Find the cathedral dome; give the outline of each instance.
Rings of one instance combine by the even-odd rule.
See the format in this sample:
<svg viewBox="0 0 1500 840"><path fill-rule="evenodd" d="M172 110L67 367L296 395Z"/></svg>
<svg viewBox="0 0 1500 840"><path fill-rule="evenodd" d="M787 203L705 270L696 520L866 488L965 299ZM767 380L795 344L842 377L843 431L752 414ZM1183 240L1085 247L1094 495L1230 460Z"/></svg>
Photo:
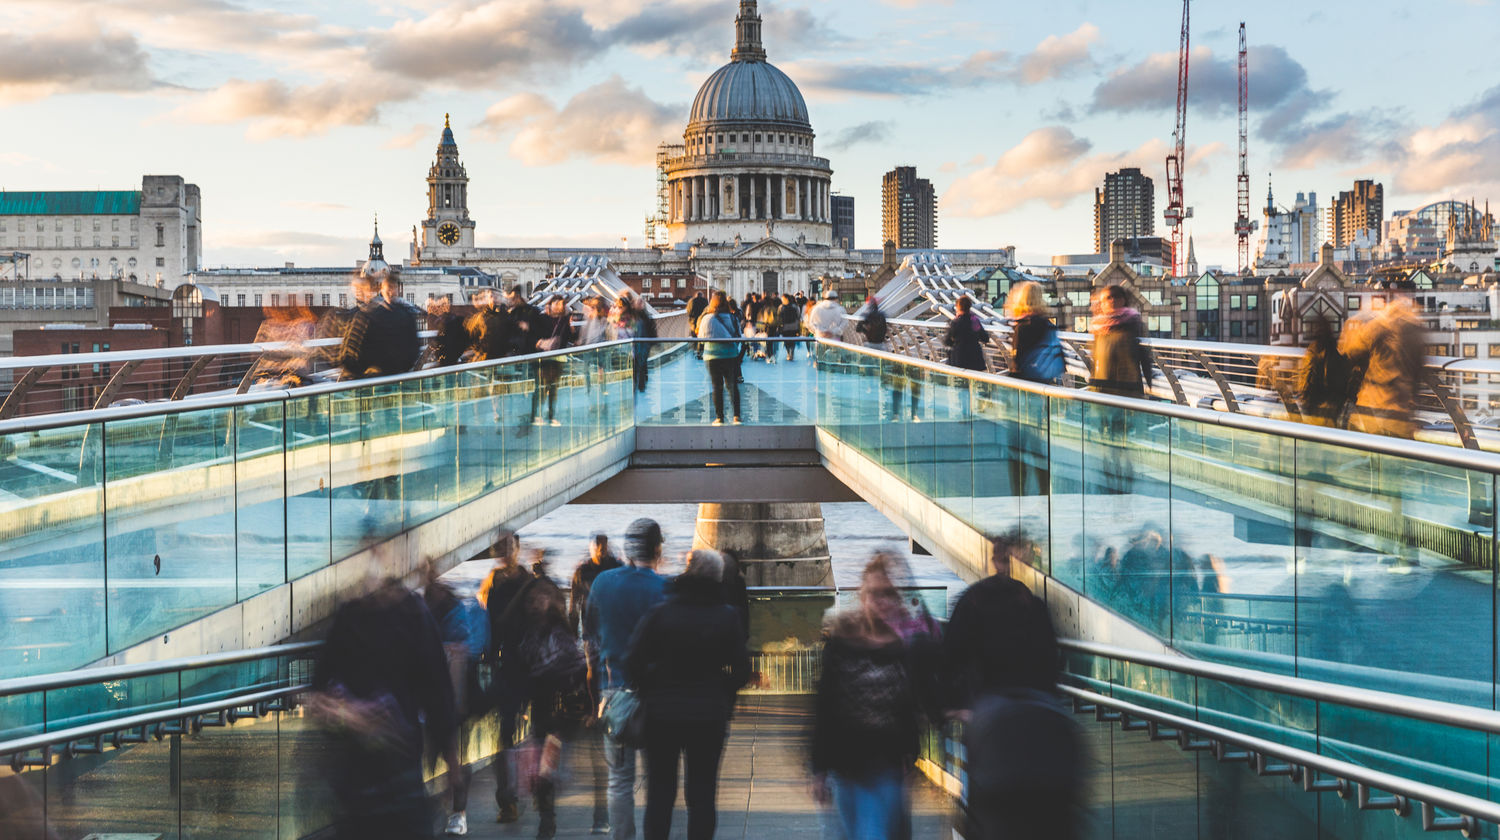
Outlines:
<svg viewBox="0 0 1500 840"><path fill-rule="evenodd" d="M796 85L785 73L764 60L736 60L720 68L705 81L694 100L689 119L689 130L714 123L737 122L780 125L807 130L811 128L805 101Z"/></svg>

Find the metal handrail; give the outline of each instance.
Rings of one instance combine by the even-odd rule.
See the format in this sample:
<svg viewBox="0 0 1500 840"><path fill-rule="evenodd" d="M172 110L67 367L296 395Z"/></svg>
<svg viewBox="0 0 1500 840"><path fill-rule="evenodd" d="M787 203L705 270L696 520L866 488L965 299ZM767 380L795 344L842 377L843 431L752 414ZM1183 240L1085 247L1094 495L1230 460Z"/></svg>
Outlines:
<svg viewBox="0 0 1500 840"><path fill-rule="evenodd" d="M1124 661L1292 696L1302 699L1334 704L1485 733L1500 734L1500 712L1476 707L1270 673L1183 657L1155 653L1079 640L1061 639L1058 644L1065 649L1112 660Z"/></svg>
<svg viewBox="0 0 1500 840"><path fill-rule="evenodd" d="M1456 468L1500 473L1500 454L1294 422L1247 414L1235 414L1141 398L1123 397L1105 393L1043 384L1004 375L960 369L937 362L828 339L817 339L822 344L860 354L938 372L951 378L959 378L1026 391L1043 396L1081 401L1225 427L1406 458L1424 460Z"/></svg>
<svg viewBox="0 0 1500 840"><path fill-rule="evenodd" d="M56 673L16 678L0 681L0 697L86 685L92 683L117 681L178 671L186 671L311 652L321 647L323 642L313 641L288 644L133 664L81 669Z"/></svg>
<svg viewBox="0 0 1500 840"><path fill-rule="evenodd" d="M253 706L259 708L274 701L306 692L311 687L307 682L295 685L153 712L145 713L32 735L0 743L0 756L10 756L13 764L16 758L34 750L45 750L60 744L67 745L116 733L125 732L172 721L186 721L204 715Z"/></svg>
<svg viewBox="0 0 1500 840"><path fill-rule="evenodd" d="M1405 816L1413 800L1421 804L1424 829L1474 831L1476 819L1500 824L1500 804L1249 735L1063 684L1059 690L1085 705L1111 709L1115 720L1123 716L1149 723L1155 733L1162 725L1176 730L1179 746L1188 749L1212 749L1216 758L1249 762L1258 773L1290 776L1301 782L1307 792L1337 792L1344 796L1354 793L1362 810L1389 809ZM1441 808L1461 815L1449 818L1437 817L1434 808ZM1267 757L1288 763L1280 767L1267 766ZM1232 745L1247 751L1232 755L1224 745ZM1395 795L1383 798L1371 796L1371 789ZM1334 778L1328 781L1316 780L1315 775L1320 772Z"/></svg>

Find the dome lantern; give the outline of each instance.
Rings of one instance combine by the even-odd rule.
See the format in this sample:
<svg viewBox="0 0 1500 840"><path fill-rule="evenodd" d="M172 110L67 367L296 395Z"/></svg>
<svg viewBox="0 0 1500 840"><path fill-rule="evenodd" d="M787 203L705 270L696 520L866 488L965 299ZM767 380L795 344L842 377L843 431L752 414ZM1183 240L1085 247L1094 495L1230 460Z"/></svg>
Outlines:
<svg viewBox="0 0 1500 840"><path fill-rule="evenodd" d="M765 61L767 57L762 43L761 32L762 21L758 14L756 0L741 0L739 13L736 18L736 45L731 54L731 61Z"/></svg>

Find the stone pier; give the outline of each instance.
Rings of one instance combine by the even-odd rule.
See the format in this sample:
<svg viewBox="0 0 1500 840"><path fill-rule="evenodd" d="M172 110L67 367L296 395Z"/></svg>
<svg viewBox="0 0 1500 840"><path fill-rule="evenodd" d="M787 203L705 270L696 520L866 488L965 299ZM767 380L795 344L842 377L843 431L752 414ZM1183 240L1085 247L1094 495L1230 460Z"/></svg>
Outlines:
<svg viewBox="0 0 1500 840"><path fill-rule="evenodd" d="M693 544L694 548L709 548L730 553L740 564L747 584L753 586L831 586L833 581L831 563L820 503L750 503L718 504L700 503Z"/></svg>

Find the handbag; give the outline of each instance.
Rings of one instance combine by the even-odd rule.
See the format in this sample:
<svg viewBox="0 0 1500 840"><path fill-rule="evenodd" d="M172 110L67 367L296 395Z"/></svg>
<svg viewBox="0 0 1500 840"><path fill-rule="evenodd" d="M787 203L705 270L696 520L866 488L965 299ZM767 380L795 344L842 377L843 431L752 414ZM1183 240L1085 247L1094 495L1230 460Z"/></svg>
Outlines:
<svg viewBox="0 0 1500 840"><path fill-rule="evenodd" d="M630 689L623 689L615 692L606 700L600 718L606 735L623 746L630 748L644 748L645 708L636 692Z"/></svg>
<svg viewBox="0 0 1500 840"><path fill-rule="evenodd" d="M1030 349L1020 361L1018 372L1022 378L1037 382L1054 382L1062 376L1065 368L1065 357L1056 329L1047 330L1046 338Z"/></svg>

